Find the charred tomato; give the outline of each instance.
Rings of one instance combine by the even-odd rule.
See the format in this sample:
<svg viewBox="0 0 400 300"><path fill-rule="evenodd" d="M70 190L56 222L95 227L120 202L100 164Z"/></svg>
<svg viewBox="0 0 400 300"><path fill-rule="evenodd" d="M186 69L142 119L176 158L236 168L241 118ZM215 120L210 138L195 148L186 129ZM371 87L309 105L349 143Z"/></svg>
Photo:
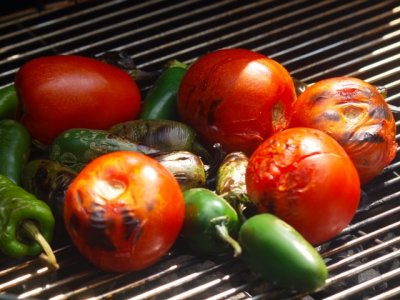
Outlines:
<svg viewBox="0 0 400 300"><path fill-rule="evenodd" d="M310 242L315 245L325 242L339 234L350 222L355 214L360 199L360 183L358 174L351 160L342 147L328 134L316 129L299 127L287 129L270 137L257 148L249 159L246 171L246 185L249 197L260 212L266 212L274 214L292 226Z"/></svg>
<svg viewBox="0 0 400 300"><path fill-rule="evenodd" d="M291 127L303 126L315 128L326 132L338 141L349 155L356 167L362 184L366 183L381 173L386 166L394 159L397 149L395 120L384 98L376 87L360 79L352 77L335 77L322 80L310 86L300 95L295 104Z"/></svg>
<svg viewBox="0 0 400 300"><path fill-rule="evenodd" d="M143 269L155 263L171 248L178 236L182 226L184 217L184 199L179 185L171 173L157 161L143 154L129 151L117 151L99 157L87 165L78 175L70 185L66 193L64 213L64 222L67 230L73 242L81 253L96 266L104 270L118 272L132 271Z"/></svg>
<svg viewBox="0 0 400 300"><path fill-rule="evenodd" d="M67 129L74 128L106 129L117 123L137 118L141 104L141 95L136 83L128 73L116 67L91 58L74 55L55 55L32 59L23 65L16 74L15 85L20 101L21 99L23 113L20 120L30 132L33 138L45 144L50 144L56 136Z"/></svg>
<svg viewBox="0 0 400 300"><path fill-rule="evenodd" d="M292 104L295 99L295 90L292 78L286 69L279 63L259 53L245 49L221 49L205 55L201 57L191 65L182 80L178 95L178 111L180 119L194 128L205 143L211 146L216 143L220 143L225 152L242 151L249 155L259 144L273 133L283 130L289 125L289 121L292 110Z"/></svg>

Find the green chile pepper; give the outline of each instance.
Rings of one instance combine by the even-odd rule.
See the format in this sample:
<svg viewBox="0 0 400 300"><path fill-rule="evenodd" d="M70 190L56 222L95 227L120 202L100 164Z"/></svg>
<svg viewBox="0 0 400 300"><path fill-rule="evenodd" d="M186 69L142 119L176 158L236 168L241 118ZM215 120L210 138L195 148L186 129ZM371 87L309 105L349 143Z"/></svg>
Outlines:
<svg viewBox="0 0 400 300"><path fill-rule="evenodd" d="M20 186L22 169L27 161L29 156L31 140L30 136L27 130L23 125L16 121L11 119L0 120L0 173L8 177L12 181Z"/></svg>
<svg viewBox="0 0 400 300"><path fill-rule="evenodd" d="M139 152L145 154L154 154L160 152L159 150L146 146L135 143L130 140L103 130L77 128L73 128L65 131L58 136L56 138L50 146L49 151L49 159L62 164L76 171L79 171L88 164L87 163L101 155L111 152L121 150L125 150Z"/></svg>
<svg viewBox="0 0 400 300"><path fill-rule="evenodd" d="M156 148L162 151L174 151L183 150L192 152L202 157L206 162L210 162L212 160L209 152L201 144L198 140L195 130L182 122L172 120L156 119L138 119L117 124L111 127L109 131L114 134L131 140L132 142Z"/></svg>
<svg viewBox="0 0 400 300"><path fill-rule="evenodd" d="M32 194L23 189L22 187L18 186L5 176L0 174L0 249L5 255L18 258L26 256L36 256L44 250L53 266L57 267L56 259L48 243L52 240L55 222L54 217L49 206L44 202L38 199Z"/></svg>
<svg viewBox="0 0 400 300"><path fill-rule="evenodd" d="M313 246L306 241L294 228L272 214L263 213L254 216L245 221L240 228L238 240L242 248L242 259L252 270L259 274L265 279L283 288L290 289L300 292L312 292L324 286L328 273L325 263L322 258Z"/></svg>
<svg viewBox="0 0 400 300"><path fill-rule="evenodd" d="M238 234L240 226L239 218L235 210L222 198L212 191L206 188L193 188L183 192L185 203L185 213L184 222L182 230L182 239L194 253L205 255L222 255L227 254L233 250L235 257L240 255L241 251L240 245L235 240Z"/></svg>
<svg viewBox="0 0 400 300"><path fill-rule="evenodd" d="M33 194L38 198L46 202L50 207L57 220L63 220L64 202L65 194L70 184L77 175L77 172L57 162L45 159L36 159L28 162L24 167L21 180L22 186L24 188L29 192Z"/></svg>
<svg viewBox="0 0 400 300"><path fill-rule="evenodd" d="M19 101L18 98L16 90L14 84L9 85L1 88L0 91L0 119L16 119L18 112Z"/></svg>
<svg viewBox="0 0 400 300"><path fill-rule="evenodd" d="M181 81L187 70L187 65L176 60L173 60L168 63L166 67L150 89L148 91L145 97L140 115L140 119L163 119L178 120L177 105L177 95Z"/></svg>

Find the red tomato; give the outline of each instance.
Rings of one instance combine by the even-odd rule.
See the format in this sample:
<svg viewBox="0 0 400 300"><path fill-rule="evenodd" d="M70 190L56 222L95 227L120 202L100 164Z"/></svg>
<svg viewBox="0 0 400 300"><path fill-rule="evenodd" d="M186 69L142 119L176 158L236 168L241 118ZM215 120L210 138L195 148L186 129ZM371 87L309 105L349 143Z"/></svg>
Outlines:
<svg viewBox="0 0 400 300"><path fill-rule="evenodd" d="M319 129L329 134L339 142L353 161L357 169L362 183L366 183L381 173L384 168L394 159L397 151L395 120L385 100L375 87L360 79L349 77L336 77L320 81L307 88L299 97L295 104L294 112L291 126L295 127L302 126Z"/></svg>
<svg viewBox="0 0 400 300"><path fill-rule="evenodd" d="M91 58L68 55L58 55L33 59L21 67L16 76L15 84L19 97L22 102L24 113L21 118L21 122L27 127L33 138L45 144L50 144L56 136L67 129L74 128L106 129L117 123L134 119L138 116L141 103L141 97L140 92L134 80L125 72L118 68Z"/></svg>
<svg viewBox="0 0 400 300"><path fill-rule="evenodd" d="M294 227L312 244L319 244L335 237L350 223L358 207L361 190L358 174L351 160L343 149L332 137L321 131L315 129L298 127L285 130L270 137L256 149L249 159L246 171L246 184L249 197L257 207L260 212L268 212L276 215Z"/></svg>
<svg viewBox="0 0 400 300"><path fill-rule="evenodd" d="M288 126L292 108L292 103L295 99L295 88L291 77L287 70L277 62L261 54L245 49L223 49L207 54L200 58L189 68L182 81L178 95L178 110L181 120L194 128L198 133L203 142L210 146L216 143L220 143L226 152L241 151L249 154L265 139L274 133L283 130Z"/></svg>
<svg viewBox="0 0 400 300"><path fill-rule="evenodd" d="M65 199L64 218L65 225L72 240L82 254L90 261L99 268L110 271L121 272L138 270L148 267L160 259L171 247L177 238L183 224L184 212L184 202L182 193L178 183L171 173L154 159L139 153L127 151L118 151L101 156L94 160L85 167L71 184L67 191Z"/></svg>

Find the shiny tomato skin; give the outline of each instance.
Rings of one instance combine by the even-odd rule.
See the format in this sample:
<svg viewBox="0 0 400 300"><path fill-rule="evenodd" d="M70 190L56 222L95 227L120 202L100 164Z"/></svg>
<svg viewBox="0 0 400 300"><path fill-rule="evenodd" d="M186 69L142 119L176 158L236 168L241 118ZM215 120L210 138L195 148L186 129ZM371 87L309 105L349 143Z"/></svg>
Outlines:
<svg viewBox="0 0 400 300"><path fill-rule="evenodd" d="M333 77L316 82L305 90L298 98L295 104L291 126L295 127L302 126L315 128L326 132L338 141L349 155L358 171L361 183L365 184L381 173L386 166L393 160L397 152L396 133L396 126L394 117L384 98L374 86L360 79L352 77Z"/></svg>
<svg viewBox="0 0 400 300"><path fill-rule="evenodd" d="M138 116L141 104L141 94L136 83L128 73L118 68L91 58L74 55L56 55L36 58L24 64L17 73L15 81L15 86L23 107L23 114L20 120L30 132L33 138L45 144L50 144L57 135L66 130L72 128L106 129L117 123L134 119Z"/></svg>
<svg viewBox="0 0 400 300"><path fill-rule="evenodd" d="M94 160L85 167L71 184L66 193L64 213L64 220L65 226L74 244L84 256L96 266L104 270L116 272L123 272L140 270L152 265L168 252L177 238L182 226L184 217L184 199L178 183L170 172L154 159L140 153L125 151L118 151L101 156Z"/></svg>
<svg viewBox="0 0 400 300"><path fill-rule="evenodd" d="M254 203L260 212L266 212L274 214L291 225L304 236L304 238L314 245L325 242L335 237L350 223L356 212L361 192L358 174L351 160L341 146L331 137L325 133L316 129L299 127L297 128L289 128L270 137L256 149L249 159L246 171L246 186L250 200Z"/></svg>
<svg viewBox="0 0 400 300"><path fill-rule="evenodd" d="M216 143L220 143L225 152L242 151L249 155L264 139L288 126L292 109L292 104L295 99L295 90L292 78L286 69L279 63L259 53L245 49L221 49L205 55L201 57L190 66L181 83L178 95L178 112L181 120L194 128L204 142L210 146Z"/></svg>

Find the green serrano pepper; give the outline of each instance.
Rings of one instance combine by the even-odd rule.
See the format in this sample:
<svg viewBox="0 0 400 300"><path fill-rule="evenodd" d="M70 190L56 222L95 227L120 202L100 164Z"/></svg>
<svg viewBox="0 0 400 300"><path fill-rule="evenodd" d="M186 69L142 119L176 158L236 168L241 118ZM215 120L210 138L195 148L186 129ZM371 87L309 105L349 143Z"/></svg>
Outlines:
<svg viewBox="0 0 400 300"><path fill-rule="evenodd" d="M322 258L313 246L309 243L292 227L272 214L263 213L254 216L245 221L240 228L238 241L242 248L242 259L252 270L259 274L266 280L283 288L290 289L300 292L312 292L324 286L328 273L325 263Z"/></svg>
<svg viewBox="0 0 400 300"><path fill-rule="evenodd" d="M238 234L240 226L240 220L235 210L230 206L228 202L207 188L193 188L183 192L185 203L185 213L184 222L182 230L182 239L194 253L205 255L223 255L233 251L235 257L240 255L241 251L241 247L235 239Z"/></svg>
<svg viewBox="0 0 400 300"><path fill-rule="evenodd" d="M110 152L123 150L139 152L145 154L154 154L160 152L159 150L146 146L135 143L130 140L103 130L99 130L78 128L74 128L65 131L58 136L56 138L50 146L49 153L49 159L62 164L76 171L80 171L84 167L91 161L99 156Z"/></svg>
<svg viewBox="0 0 400 300"><path fill-rule="evenodd" d="M26 256L36 256L44 250L53 266L57 267L56 259L48 243L52 240L55 222L54 217L49 206L44 202L38 199L33 195L14 183L4 175L0 175L0 249L5 255L18 258Z"/></svg>
<svg viewBox="0 0 400 300"><path fill-rule="evenodd" d="M1 88L0 91L0 119L16 119L18 111L19 102L16 90L14 84L9 85Z"/></svg>
<svg viewBox="0 0 400 300"><path fill-rule="evenodd" d="M20 186L22 170L29 157L31 138L26 128L17 121L9 119L0 120L0 173L8 177L12 181Z"/></svg>
<svg viewBox="0 0 400 300"><path fill-rule="evenodd" d="M150 89L148 91L145 97L140 115L140 119L163 119L178 120L177 105L177 95L181 81L187 70L187 65L176 60L173 60L168 63L166 67Z"/></svg>
<svg viewBox="0 0 400 300"><path fill-rule="evenodd" d="M21 181L23 188L48 204L56 218L56 220L63 220L64 200L66 191L73 180L76 176L77 172L64 165L54 161L43 159L36 159L28 162L25 166L23 170Z"/></svg>

